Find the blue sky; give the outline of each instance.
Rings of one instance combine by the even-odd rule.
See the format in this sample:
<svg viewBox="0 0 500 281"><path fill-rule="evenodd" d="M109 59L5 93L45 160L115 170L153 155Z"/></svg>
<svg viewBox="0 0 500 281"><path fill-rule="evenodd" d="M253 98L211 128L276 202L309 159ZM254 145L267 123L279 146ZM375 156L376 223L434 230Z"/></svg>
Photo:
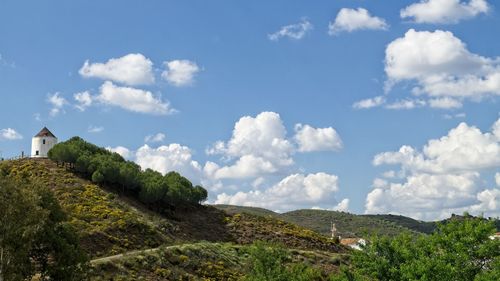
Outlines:
<svg viewBox="0 0 500 281"><path fill-rule="evenodd" d="M8 158L30 150L31 138L43 126L48 126L61 141L77 134L92 142L121 152L129 159L161 171L178 170L209 190L209 202L260 206L279 211L302 208L341 209L356 213L396 213L423 219L435 219L466 210L498 217L500 206L500 125L499 119L500 71L500 19L494 1L474 0L395 1L389 5L380 1L258 1L7 1L0 3L0 88L2 109L0 113L0 155Z"/></svg>

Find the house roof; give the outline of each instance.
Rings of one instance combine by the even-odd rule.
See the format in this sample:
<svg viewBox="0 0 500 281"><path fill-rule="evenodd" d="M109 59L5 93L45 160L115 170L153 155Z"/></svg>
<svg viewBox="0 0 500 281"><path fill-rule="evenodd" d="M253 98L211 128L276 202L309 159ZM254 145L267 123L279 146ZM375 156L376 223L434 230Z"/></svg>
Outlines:
<svg viewBox="0 0 500 281"><path fill-rule="evenodd" d="M35 137L52 137L56 138L56 137L50 130L45 127L39 132L39 133L34 136Z"/></svg>

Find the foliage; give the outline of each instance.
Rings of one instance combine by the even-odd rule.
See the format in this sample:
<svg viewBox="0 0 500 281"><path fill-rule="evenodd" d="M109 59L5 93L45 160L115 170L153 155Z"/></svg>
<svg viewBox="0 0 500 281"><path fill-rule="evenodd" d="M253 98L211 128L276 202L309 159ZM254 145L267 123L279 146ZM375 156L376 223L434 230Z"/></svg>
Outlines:
<svg viewBox="0 0 500 281"><path fill-rule="evenodd" d="M288 267L285 265L291 261L288 252L283 248L277 245L273 245L262 242L255 242L249 251L250 257L250 264L251 269L244 279L246 281L299 281L322 280L322 275L318 270L304 264L294 264Z"/></svg>
<svg viewBox="0 0 500 281"><path fill-rule="evenodd" d="M451 280L455 281L478 280L499 280L497 279L488 279L499 275L500 241L488 238L496 231L495 223L481 218L467 217L463 219L452 220L438 226L438 230L430 235L421 235L416 238L407 234L402 234L392 239L386 237L374 238L364 250L356 252L351 259L354 267L354 274L363 276L376 280ZM358 280L346 278L343 280Z"/></svg>
<svg viewBox="0 0 500 281"><path fill-rule="evenodd" d="M207 191L200 186L193 186L191 182L176 172L169 172L164 176L157 172L150 170L142 171L138 165L131 161L126 161L119 154L111 152L105 149L89 143L78 137L74 137L67 141L59 143L52 148L48 153L50 159L56 161L74 165L75 170L79 172L95 183L101 183L121 187L122 191L128 191L132 194L137 194L140 200L153 206L159 207L165 204L173 205L184 202L191 203L199 203L207 199Z"/></svg>
<svg viewBox="0 0 500 281"><path fill-rule="evenodd" d="M0 228L0 280L24 280L33 276L38 273L43 280L83 280L87 262L87 258L80 247L78 239L74 229L66 221L67 217L49 190L36 185L32 185L25 182L8 180L0 177Z"/></svg>

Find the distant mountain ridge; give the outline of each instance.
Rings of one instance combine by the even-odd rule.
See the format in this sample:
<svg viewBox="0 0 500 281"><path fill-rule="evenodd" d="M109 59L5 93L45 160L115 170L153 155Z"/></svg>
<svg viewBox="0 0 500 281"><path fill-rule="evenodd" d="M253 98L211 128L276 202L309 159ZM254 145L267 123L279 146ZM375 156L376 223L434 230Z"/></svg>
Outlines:
<svg viewBox="0 0 500 281"><path fill-rule="evenodd" d="M426 222L399 215L384 214L370 215L358 215L345 212L308 209L296 210L280 214L263 208L228 205L212 205L231 214L241 213L245 213L262 216L269 216L299 225L303 227L311 229L323 235L331 235L331 223L335 223L339 234L344 237L359 237L374 234L393 236L405 231L428 234L432 233L437 227L439 223L444 223L449 220L455 218L459 218L462 216L453 215L451 218L441 221ZM500 221L496 220L497 229L500 229Z"/></svg>

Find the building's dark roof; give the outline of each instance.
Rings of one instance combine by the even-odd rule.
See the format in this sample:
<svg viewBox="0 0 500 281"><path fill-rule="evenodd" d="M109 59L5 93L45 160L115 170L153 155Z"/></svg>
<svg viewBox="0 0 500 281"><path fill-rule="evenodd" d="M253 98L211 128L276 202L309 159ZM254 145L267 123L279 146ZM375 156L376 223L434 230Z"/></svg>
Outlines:
<svg viewBox="0 0 500 281"><path fill-rule="evenodd" d="M45 126L39 133L34 136L37 137L52 137L56 138L54 134L48 130Z"/></svg>

